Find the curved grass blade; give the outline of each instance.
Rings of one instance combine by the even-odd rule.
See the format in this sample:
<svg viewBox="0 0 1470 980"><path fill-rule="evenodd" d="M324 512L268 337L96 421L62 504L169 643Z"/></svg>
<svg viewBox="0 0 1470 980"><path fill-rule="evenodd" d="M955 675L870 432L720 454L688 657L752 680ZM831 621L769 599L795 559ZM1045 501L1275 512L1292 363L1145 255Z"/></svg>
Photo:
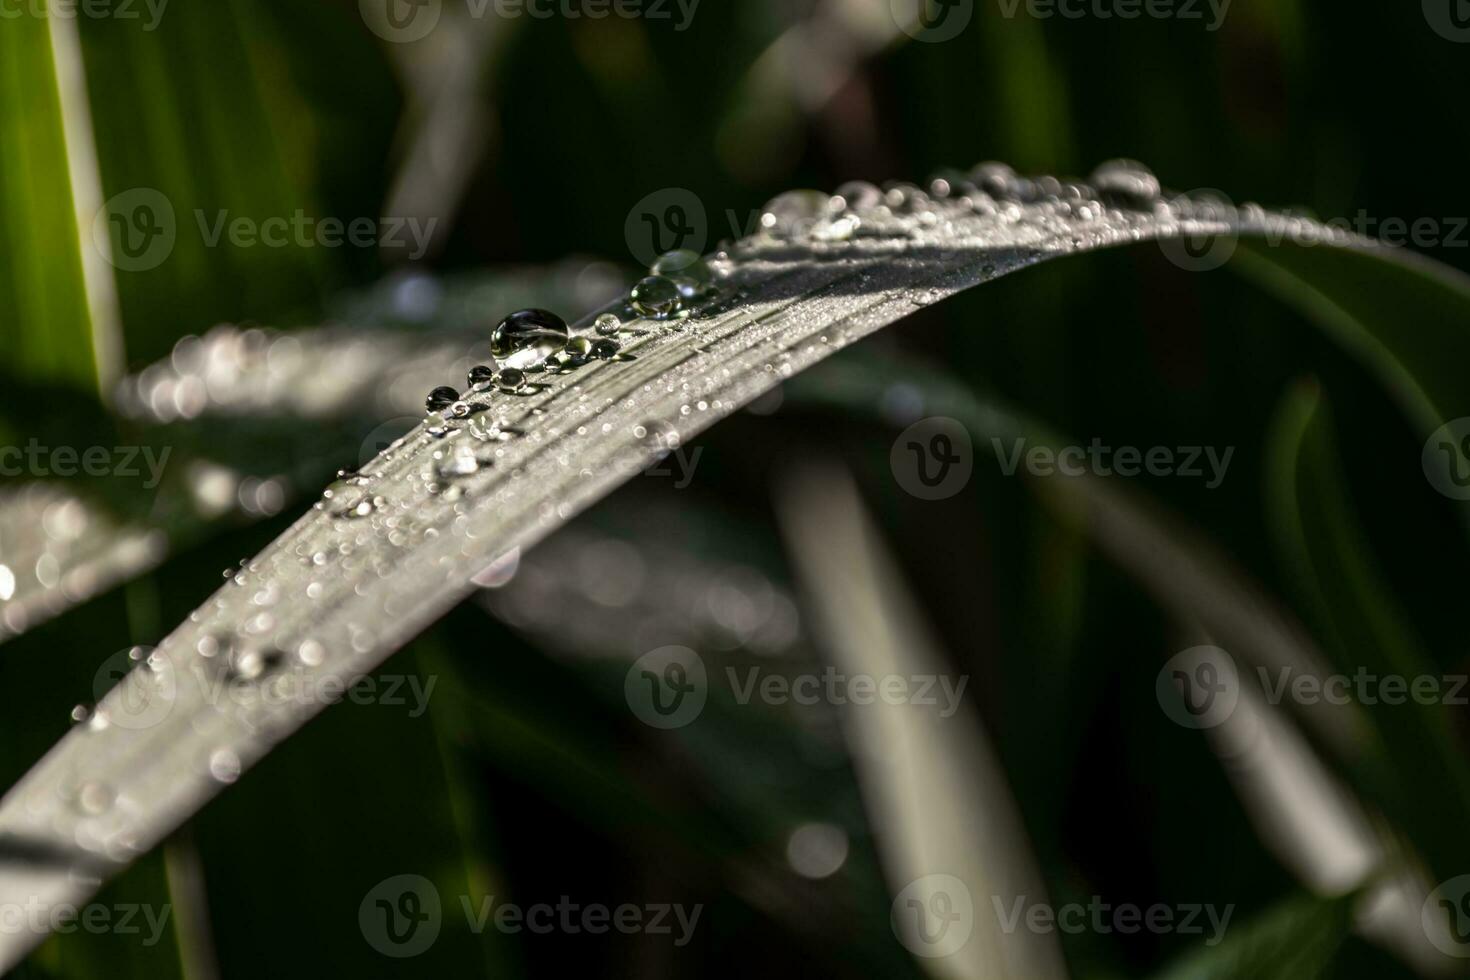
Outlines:
<svg viewBox="0 0 1470 980"><path fill-rule="evenodd" d="M269 516L323 483L340 467L356 467L368 445L382 445L411 428L421 409L423 391L473 366L484 334L475 327L499 307L549 305L557 296L581 308L595 307L619 291L615 272L583 261L446 283L422 277L392 278L361 296L343 298L339 318L353 324L287 333L226 325L180 340L171 356L118 383L115 406L146 448L130 464L146 492L124 499L102 493L118 482L79 478L28 481L0 492L0 592L0 644L91 598L157 567L171 553L226 527Z"/></svg>
<svg viewBox="0 0 1470 980"><path fill-rule="evenodd" d="M787 197L772 203L760 232L719 260L722 299L683 319L652 320L625 309L623 356L545 375L515 395L473 391L448 418L432 417L330 494L182 624L0 802L0 846L44 857L19 864L0 879L0 897L72 903L172 830L325 705L273 702L272 680L294 670L317 682L344 683L363 675L472 591L474 576L512 549L529 547L649 463L789 377L914 310L970 286L1037 262L1094 248L1168 236L1285 233L1348 245L1348 237L1308 223L1203 203L1119 200L1119 190L1007 178L984 174L995 193L945 184L941 198L902 188L842 215L825 215L826 195ZM260 696L218 703L208 695L221 681L245 680ZM12 962L40 937L25 933L0 940L0 968Z"/></svg>
<svg viewBox="0 0 1470 980"><path fill-rule="evenodd" d="M1277 422L1270 503L1287 560L1316 614L1317 628L1343 674L1366 669L1373 677L1436 678L1439 673L1376 573L1346 485L1330 417L1317 386L1300 387L1289 396ZM1446 705L1408 697L1391 704L1387 698L1377 698L1365 710L1391 764L1381 767L1378 795L1440 880L1456 876L1470 863L1462 835L1454 833L1470 816L1470 774L1458 749Z"/></svg>

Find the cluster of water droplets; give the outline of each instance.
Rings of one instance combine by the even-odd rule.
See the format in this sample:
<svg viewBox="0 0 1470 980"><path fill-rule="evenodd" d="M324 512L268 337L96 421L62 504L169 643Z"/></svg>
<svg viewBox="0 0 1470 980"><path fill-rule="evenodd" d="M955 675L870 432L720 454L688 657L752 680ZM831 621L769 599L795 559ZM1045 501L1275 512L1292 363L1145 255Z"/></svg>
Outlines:
<svg viewBox="0 0 1470 980"><path fill-rule="evenodd" d="M1084 223L1097 221L1111 212L1166 219L1248 220L1265 214L1258 205L1248 204L1238 208L1206 192L1194 194L1167 194L1152 171L1137 161L1116 158L1099 165L1086 180L1067 180L1052 176L1022 176L1007 164L985 161L966 171L948 169L939 172L924 186L894 181L880 186L864 181L850 181L830 193L813 190L787 191L768 202L761 213L756 234L736 245L737 256L784 244L821 247L856 240L912 237L951 219L966 215L994 219L998 224L1055 217Z"/></svg>

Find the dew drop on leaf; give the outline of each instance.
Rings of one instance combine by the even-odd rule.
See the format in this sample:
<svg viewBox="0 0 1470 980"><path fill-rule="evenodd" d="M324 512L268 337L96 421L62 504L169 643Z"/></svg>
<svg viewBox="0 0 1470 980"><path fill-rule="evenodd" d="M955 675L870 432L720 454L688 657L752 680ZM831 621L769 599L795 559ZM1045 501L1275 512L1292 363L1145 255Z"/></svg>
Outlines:
<svg viewBox="0 0 1470 980"><path fill-rule="evenodd" d="M633 306L641 315L662 319L667 318L679 312L684 304L678 285L666 276L650 276L643 279L633 287L630 297Z"/></svg>
<svg viewBox="0 0 1470 980"><path fill-rule="evenodd" d="M527 309L510 314L493 331L491 341L491 352L498 357L504 357L523 350L534 349L542 358L562 347L567 340L569 331L566 322L557 314L541 309Z"/></svg>

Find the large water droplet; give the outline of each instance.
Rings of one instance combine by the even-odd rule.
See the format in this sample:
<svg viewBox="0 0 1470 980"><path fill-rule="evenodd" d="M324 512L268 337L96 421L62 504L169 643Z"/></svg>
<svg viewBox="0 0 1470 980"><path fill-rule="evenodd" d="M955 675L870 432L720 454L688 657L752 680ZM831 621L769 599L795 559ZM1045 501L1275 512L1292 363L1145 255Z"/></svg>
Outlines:
<svg viewBox="0 0 1470 980"><path fill-rule="evenodd" d="M470 368L467 377L468 383L471 388L492 383L495 373L495 368L485 365L477 365Z"/></svg>
<svg viewBox="0 0 1470 980"><path fill-rule="evenodd" d="M830 204L834 210L850 209L855 210L867 210L882 204L883 194L876 185L865 181L849 181L838 187Z"/></svg>
<svg viewBox="0 0 1470 980"><path fill-rule="evenodd" d="M456 389L446 386L440 386L431 391L426 400L426 406L429 412L441 412L447 409L459 400L459 393Z"/></svg>
<svg viewBox="0 0 1470 980"><path fill-rule="evenodd" d="M676 282L666 276L650 276L643 279L633 287L629 298L633 306L640 314L658 319L666 319L680 312L683 305L683 297Z"/></svg>
<svg viewBox="0 0 1470 980"><path fill-rule="evenodd" d="M796 190L784 193L768 202L760 219L762 229L775 237L791 239L805 237L829 212L831 200L829 195L813 190Z"/></svg>
<svg viewBox="0 0 1470 980"><path fill-rule="evenodd" d="M703 285L711 283L713 278L710 268L699 253L688 249L680 249L665 253L656 260L649 270L652 275L683 277Z"/></svg>
<svg viewBox="0 0 1470 980"><path fill-rule="evenodd" d="M1161 189L1158 179L1148 167L1136 161L1125 159L1115 159L1100 164L1091 175L1090 181L1101 194L1114 196L1129 206L1149 205L1161 195Z"/></svg>
<svg viewBox="0 0 1470 980"><path fill-rule="evenodd" d="M498 357L504 357L523 350L533 349L543 358L564 346L569 334L566 322L556 314L540 309L527 309L513 313L505 318L493 331L491 341L491 352Z"/></svg>
<svg viewBox="0 0 1470 980"><path fill-rule="evenodd" d="M619 317L611 313L605 313L598 316L595 321L594 326L596 333L602 336L613 336L622 328L622 323Z"/></svg>
<svg viewBox="0 0 1470 980"><path fill-rule="evenodd" d="M574 336L568 340L564 348L564 352L573 364L584 362L591 352L592 342L587 336Z"/></svg>

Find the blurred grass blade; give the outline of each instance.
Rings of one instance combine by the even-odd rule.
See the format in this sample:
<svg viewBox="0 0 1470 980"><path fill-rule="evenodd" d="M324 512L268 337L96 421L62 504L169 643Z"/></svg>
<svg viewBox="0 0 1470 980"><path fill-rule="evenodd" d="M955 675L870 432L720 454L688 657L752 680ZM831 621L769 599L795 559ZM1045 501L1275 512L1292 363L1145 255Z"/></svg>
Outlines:
<svg viewBox="0 0 1470 980"><path fill-rule="evenodd" d="M273 20L261 0L222 0L211 4L170 4L145 31L131 19L87 17L78 19L105 201L103 212L129 351L145 358L161 356L182 333L218 322L312 310L320 301L330 250L303 247L232 247L225 224L243 217L258 222L316 218L304 163L312 127L293 117L306 111L291 100L293 80L277 66L264 65L260 36L272 32Z"/></svg>
<svg viewBox="0 0 1470 980"><path fill-rule="evenodd" d="M894 927L901 941L920 956L932 976L976 980L1040 980L1067 976L1055 934L1006 929L999 911L1020 900L1043 904L1046 893L1026 842L1027 837L1000 766L970 702L958 701L949 717L914 703L891 704L881 701L851 709L844 719L851 751L895 900ZM850 477L832 464L808 464L794 469L777 488L777 512L805 592L814 606L827 649L838 670L849 677L947 678L950 674L864 508ZM900 905L917 901L920 915L943 904L953 909L955 935L932 940L924 921L910 922L915 911Z"/></svg>
<svg viewBox="0 0 1470 980"><path fill-rule="evenodd" d="M342 683L363 675L472 591L475 575L513 549L529 547L653 461L788 378L886 325L970 286L1044 260L1111 245L1165 236L1285 232L1289 223L1277 216L1179 200L1166 210L1112 203L1078 184L1071 204L1047 192L1042 182L1008 183L1003 204L976 188L932 199L915 188L899 210L863 203L854 217L811 223L800 216L815 198L784 199L759 234L743 240L719 263L721 299L684 319L654 320L623 306L622 355L543 375L515 396L484 391L468 394L461 417L433 419L376 458L273 543L161 643L146 667L132 671L98 706L98 717L137 712L140 703L158 712L151 725L89 724L72 731L0 801L0 839L61 859L38 861L0 879L0 900L18 892L52 902L74 901L149 848L321 709L322 705L261 699L215 706L195 677L243 678L268 691L272 672L291 665L312 680ZM0 938L0 967L9 964L39 938L29 932ZM101 785L110 803L99 811L76 805L79 788ZM1296 223L1295 236L1347 243L1347 238L1317 225Z"/></svg>
<svg viewBox="0 0 1470 980"><path fill-rule="evenodd" d="M1341 672L1415 678L1440 676L1433 660L1422 650L1414 632L1376 572L1350 498L1325 400L1316 385L1301 385L1288 396L1277 420L1271 468L1270 506L1287 562L1316 617L1316 627ZM1451 878L1470 866L1470 846L1456 829L1470 825L1470 774L1456 745L1445 705L1409 698L1402 704L1387 704L1380 698L1366 709L1391 764L1382 768L1379 795L1392 817L1403 827L1439 881Z"/></svg>
<svg viewBox="0 0 1470 980"><path fill-rule="evenodd" d="M1288 899L1251 922L1234 927L1219 945L1198 950L1159 976L1157 980L1308 980L1328 976L1334 958L1352 926L1353 895L1332 899L1301 897Z"/></svg>
<svg viewBox="0 0 1470 980"><path fill-rule="evenodd" d="M0 35L0 141L7 149L0 156L0 255L5 256L0 274L0 352L6 371L30 379L61 383L88 392L96 392L100 384L88 308L79 232L69 173L66 134L48 17L23 14L8 18Z"/></svg>

